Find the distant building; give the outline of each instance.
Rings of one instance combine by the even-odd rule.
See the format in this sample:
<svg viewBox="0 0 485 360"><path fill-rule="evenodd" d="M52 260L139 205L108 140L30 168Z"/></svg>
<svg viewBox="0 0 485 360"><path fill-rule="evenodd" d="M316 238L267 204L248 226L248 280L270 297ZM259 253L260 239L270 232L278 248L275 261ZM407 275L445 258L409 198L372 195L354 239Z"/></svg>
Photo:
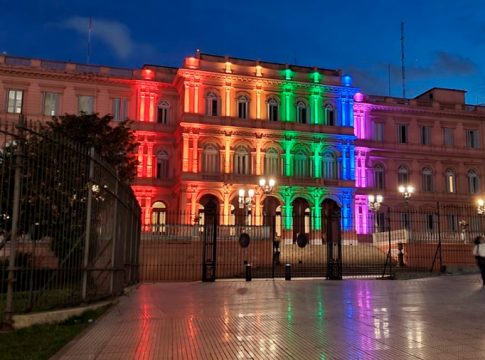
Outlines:
<svg viewBox="0 0 485 360"><path fill-rule="evenodd" d="M278 236L291 243L299 233L308 234L310 242L321 243L325 224L323 212L339 208L344 236L369 233L367 194L383 194L387 206L399 207L404 201L397 189L398 185L414 185L416 191L409 205L418 208L434 207L437 201L452 204L472 203L480 192L480 182L485 170L483 149L485 108L465 105L463 91L434 88L413 99L404 99L363 95L352 84L352 79L340 71L224 57L197 53L194 57L186 58L181 68L147 65L135 70L4 56L0 56L0 116L15 122L21 112L31 119L47 120L54 115L83 112L111 113L116 120L133 119L139 144L137 178L133 187L142 209L143 224L149 227L166 224L175 213L185 213L176 220L189 224L203 220L206 207L215 208L221 225L248 224L261 225L269 221L268 215L276 215ZM239 190L255 190L253 205L247 212L239 206ZM265 194L257 185L261 177L276 179L276 186L270 194ZM458 219L450 219L449 228L458 227ZM433 216L424 220L433 228Z"/></svg>

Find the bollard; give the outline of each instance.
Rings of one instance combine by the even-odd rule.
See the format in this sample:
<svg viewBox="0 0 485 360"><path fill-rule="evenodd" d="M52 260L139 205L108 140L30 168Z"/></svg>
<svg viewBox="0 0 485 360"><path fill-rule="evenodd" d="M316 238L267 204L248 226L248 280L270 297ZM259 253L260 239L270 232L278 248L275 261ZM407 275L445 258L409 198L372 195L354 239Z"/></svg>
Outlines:
<svg viewBox="0 0 485 360"><path fill-rule="evenodd" d="M286 264L285 267L285 280L291 280L291 264Z"/></svg>
<svg viewBox="0 0 485 360"><path fill-rule="evenodd" d="M247 263L245 266L245 280L247 281L251 281L252 279L252 268L251 264Z"/></svg>

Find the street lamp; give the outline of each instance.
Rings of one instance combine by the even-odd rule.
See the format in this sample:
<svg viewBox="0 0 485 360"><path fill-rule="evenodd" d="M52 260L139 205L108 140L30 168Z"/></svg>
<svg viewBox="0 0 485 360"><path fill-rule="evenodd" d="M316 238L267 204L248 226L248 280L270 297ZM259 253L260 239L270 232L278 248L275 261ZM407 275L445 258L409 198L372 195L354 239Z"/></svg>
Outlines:
<svg viewBox="0 0 485 360"><path fill-rule="evenodd" d="M404 199L408 200L412 195L414 193L415 189L412 185L408 185L404 186L405 185L400 185L398 188L399 193L401 193L404 198Z"/></svg>
<svg viewBox="0 0 485 360"><path fill-rule="evenodd" d="M378 212L382 204L383 200L383 196L381 195L377 195L369 194L368 197L369 208L374 212Z"/></svg>
<svg viewBox="0 0 485 360"><path fill-rule="evenodd" d="M272 191L276 183L275 179L271 178L270 177L267 181L266 178L261 178L259 181L259 185L264 194L270 194Z"/></svg>
<svg viewBox="0 0 485 360"><path fill-rule="evenodd" d="M478 215L485 215L485 201L481 198L477 200L477 211Z"/></svg>
<svg viewBox="0 0 485 360"><path fill-rule="evenodd" d="M239 199L238 197L239 204L239 208L241 209L246 208L249 212L251 209L253 200L255 193L254 189L250 189L246 192L242 187L239 191Z"/></svg>

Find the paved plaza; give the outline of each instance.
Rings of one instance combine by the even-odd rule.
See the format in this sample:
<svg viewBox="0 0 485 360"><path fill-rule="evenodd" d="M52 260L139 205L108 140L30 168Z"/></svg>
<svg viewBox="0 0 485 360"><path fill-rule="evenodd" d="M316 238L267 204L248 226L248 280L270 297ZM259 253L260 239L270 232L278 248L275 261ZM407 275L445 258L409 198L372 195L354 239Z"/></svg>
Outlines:
<svg viewBox="0 0 485 360"><path fill-rule="evenodd" d="M478 275L446 276L413 280L354 280L332 281L317 279L300 280L232 281L144 284L124 297L89 329L60 352L56 357L62 359L323 359L485 359L485 292Z"/></svg>

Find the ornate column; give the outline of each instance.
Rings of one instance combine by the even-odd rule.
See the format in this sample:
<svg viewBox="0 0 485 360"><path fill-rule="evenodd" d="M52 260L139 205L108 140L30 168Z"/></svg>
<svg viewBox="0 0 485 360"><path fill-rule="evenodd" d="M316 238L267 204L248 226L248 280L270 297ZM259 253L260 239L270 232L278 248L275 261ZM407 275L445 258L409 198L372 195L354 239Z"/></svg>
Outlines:
<svg viewBox="0 0 485 360"><path fill-rule="evenodd" d="M189 135L188 133L184 133L182 134L183 140L183 158L182 171L184 172L188 172L189 170Z"/></svg>
<svg viewBox="0 0 485 360"><path fill-rule="evenodd" d="M139 178L143 176L143 158L144 148L144 144L141 140L139 147L138 145L138 158L137 173L137 177L139 177Z"/></svg>
<svg viewBox="0 0 485 360"><path fill-rule="evenodd" d="M197 173L198 171L198 134L194 134L192 135L193 145L192 143L193 151L193 156L192 171L193 173Z"/></svg>
<svg viewBox="0 0 485 360"><path fill-rule="evenodd" d="M261 202L262 194L260 190L258 189L255 194L255 204L254 208L255 210L253 215L252 213L253 220L255 221L251 222L257 226L261 226L262 224L262 218L263 218Z"/></svg>
<svg viewBox="0 0 485 360"><path fill-rule="evenodd" d="M322 211L321 204L323 196L326 192L326 190L322 188L309 188L309 192L313 199L313 206L311 206L311 217L313 220L312 225L313 231L311 232L312 236L310 240L310 244L322 245L322 230L321 226L322 222Z"/></svg>
<svg viewBox="0 0 485 360"><path fill-rule="evenodd" d="M199 84L194 84L194 113L198 114L199 112Z"/></svg>
<svg viewBox="0 0 485 360"><path fill-rule="evenodd" d="M184 84L184 113L189 113L190 111L190 87L188 83L186 81Z"/></svg>
<svg viewBox="0 0 485 360"><path fill-rule="evenodd" d="M281 194L283 198L284 204L282 207L282 221L283 225L282 234L282 239L284 244L293 244L293 232L292 234L293 226L293 215L292 210L293 206L291 204L295 189L293 187L285 186L281 186Z"/></svg>
<svg viewBox="0 0 485 360"><path fill-rule="evenodd" d="M233 135L229 132L226 132L225 135L225 160L224 173L229 174L231 171L230 163L230 159L231 151L230 153L231 139L231 135Z"/></svg>
<svg viewBox="0 0 485 360"><path fill-rule="evenodd" d="M139 120L141 121L145 121L145 104L146 100L145 95L145 91L141 90L140 89L139 102Z"/></svg>
<svg viewBox="0 0 485 360"><path fill-rule="evenodd" d="M230 82L226 82L225 91L225 116L231 117L231 84Z"/></svg>
<svg viewBox="0 0 485 360"><path fill-rule="evenodd" d="M262 157L263 153L261 152L262 142L262 133L261 135L257 134L256 137L257 137L256 144L256 175L262 175L264 172L262 166Z"/></svg>
<svg viewBox="0 0 485 360"><path fill-rule="evenodd" d="M224 184L223 187L223 219L222 223L225 225L229 225L230 213L230 206L229 199L231 187L232 186L228 184Z"/></svg>
<svg viewBox="0 0 485 360"><path fill-rule="evenodd" d="M190 221L192 222L198 214L197 213L197 201L196 203L197 198L196 193L197 195L197 186L195 185L191 185L190 189L191 199L191 209L190 211L191 217Z"/></svg>
<svg viewBox="0 0 485 360"><path fill-rule="evenodd" d="M154 145L153 142L149 142L147 146L147 165L146 169L147 173L146 176L148 177L152 177L155 175L153 169L153 158L154 160L153 149Z"/></svg>
<svg viewBox="0 0 485 360"><path fill-rule="evenodd" d="M257 89L256 92L256 119L261 119L261 97L262 91L261 89Z"/></svg>

